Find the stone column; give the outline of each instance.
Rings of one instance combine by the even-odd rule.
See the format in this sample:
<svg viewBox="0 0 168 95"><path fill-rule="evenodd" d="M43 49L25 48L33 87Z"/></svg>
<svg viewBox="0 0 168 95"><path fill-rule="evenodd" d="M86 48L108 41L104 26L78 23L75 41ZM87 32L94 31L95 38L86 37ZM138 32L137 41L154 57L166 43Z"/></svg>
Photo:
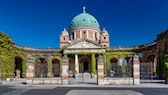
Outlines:
<svg viewBox="0 0 168 95"><path fill-rule="evenodd" d="M134 55L133 58L133 84L136 85L140 85L140 64L139 57L136 55Z"/></svg>
<svg viewBox="0 0 168 95"><path fill-rule="evenodd" d="M91 64L92 70L91 70L93 74L96 74L96 65L95 54L92 54L91 57Z"/></svg>
<svg viewBox="0 0 168 95"><path fill-rule="evenodd" d="M103 54L104 64L104 73L107 74L107 69L106 66L107 68L106 60L106 56L107 55Z"/></svg>
<svg viewBox="0 0 168 95"><path fill-rule="evenodd" d="M68 83L68 74L69 64L68 57L64 56L62 59L62 83L63 85L67 85Z"/></svg>
<svg viewBox="0 0 168 95"><path fill-rule="evenodd" d="M157 58L155 56L153 66L153 72L156 73L157 62Z"/></svg>
<svg viewBox="0 0 168 95"><path fill-rule="evenodd" d="M99 55L98 57L97 66L97 79L98 85L104 85L104 67L103 56Z"/></svg>
<svg viewBox="0 0 168 95"><path fill-rule="evenodd" d="M93 33L93 40L95 40L95 31L91 32Z"/></svg>
<svg viewBox="0 0 168 95"><path fill-rule="evenodd" d="M78 56L79 55L75 54L75 70L78 74L79 72L79 65L78 60Z"/></svg>
<svg viewBox="0 0 168 95"><path fill-rule="evenodd" d="M27 84L32 84L33 83L34 73L34 59L31 57L30 56L27 60L26 67L27 65L26 72L26 80Z"/></svg>
<svg viewBox="0 0 168 95"><path fill-rule="evenodd" d="M89 39L89 31L87 29L86 33L87 37L85 38Z"/></svg>
<svg viewBox="0 0 168 95"><path fill-rule="evenodd" d="M82 37L82 31L80 30L79 29L80 33L80 40Z"/></svg>
<svg viewBox="0 0 168 95"><path fill-rule="evenodd" d="M76 31L74 31L74 39L76 39Z"/></svg>

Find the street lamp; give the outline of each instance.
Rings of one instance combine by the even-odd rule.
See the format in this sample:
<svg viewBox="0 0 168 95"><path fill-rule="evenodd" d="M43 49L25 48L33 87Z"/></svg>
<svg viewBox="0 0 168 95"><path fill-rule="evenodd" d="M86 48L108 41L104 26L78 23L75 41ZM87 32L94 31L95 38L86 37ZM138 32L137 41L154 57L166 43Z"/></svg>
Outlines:
<svg viewBox="0 0 168 95"><path fill-rule="evenodd" d="M83 67L84 63L83 61L82 64L82 83L84 83L84 65Z"/></svg>
<svg viewBox="0 0 168 95"><path fill-rule="evenodd" d="M2 85L2 78L1 67L0 68L0 85Z"/></svg>
<svg viewBox="0 0 168 95"><path fill-rule="evenodd" d="M0 85L2 85L2 70L1 70L1 60L0 60ZM1 57L1 55L0 56ZM1 59L1 58L0 58Z"/></svg>

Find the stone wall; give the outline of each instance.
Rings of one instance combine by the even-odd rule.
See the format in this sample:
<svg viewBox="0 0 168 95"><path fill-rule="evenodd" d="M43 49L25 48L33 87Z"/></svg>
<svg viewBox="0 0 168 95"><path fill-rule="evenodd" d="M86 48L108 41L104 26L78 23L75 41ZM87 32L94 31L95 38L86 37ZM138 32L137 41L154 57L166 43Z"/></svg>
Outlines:
<svg viewBox="0 0 168 95"><path fill-rule="evenodd" d="M104 85L133 85L133 78L131 77L129 78L104 78Z"/></svg>
<svg viewBox="0 0 168 95"><path fill-rule="evenodd" d="M61 78L35 78L32 80L32 84L36 85L43 84L54 84L61 85L62 83L62 82Z"/></svg>

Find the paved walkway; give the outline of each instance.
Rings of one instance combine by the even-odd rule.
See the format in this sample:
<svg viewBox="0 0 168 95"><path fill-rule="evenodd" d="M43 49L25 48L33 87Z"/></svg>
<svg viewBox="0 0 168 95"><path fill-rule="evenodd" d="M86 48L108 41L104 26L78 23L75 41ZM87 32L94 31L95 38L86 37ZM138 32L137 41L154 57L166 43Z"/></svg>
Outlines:
<svg viewBox="0 0 168 95"><path fill-rule="evenodd" d="M71 81L70 85L26 85L26 79L18 79L11 81L2 81L2 86L11 86L8 88L14 89L16 89L3 94L1 95L21 95L26 92L28 92L34 89L36 92L36 89L42 90L44 89L51 90L57 88L64 87L76 88L80 87L85 88L103 88L109 87L120 88L127 88L125 89L132 88L151 88L166 88L166 89L168 88L168 84L164 84L164 80L141 80L141 84L139 85L105 85L101 86L94 83L89 83L93 81L94 80L88 80L86 79L84 83L80 83L81 78L80 76L75 80ZM68 95L79 95L80 92L80 95L145 95L143 94L133 90L100 90L102 91L98 90L74 90L72 89L65 94ZM66 88L68 89L70 88Z"/></svg>
<svg viewBox="0 0 168 95"><path fill-rule="evenodd" d="M168 84L166 84L165 85L164 80L141 80L141 81L140 85L106 85L100 86L102 85L97 85L95 81L96 81L96 78L93 78L89 80L90 79L84 79L84 81L83 83L81 77L78 77L77 80L73 79L71 80L69 85L26 85L26 79L18 79L11 81L2 81L2 86L12 86L16 88L19 87L19 88L21 87L25 87L40 88L45 88L47 87L51 88L58 87L141 87L145 88L143 87L152 88L168 88Z"/></svg>
<svg viewBox="0 0 168 95"><path fill-rule="evenodd" d="M145 95L143 94L135 91L129 90L73 90L69 91L66 95L79 95L80 92L80 95Z"/></svg>

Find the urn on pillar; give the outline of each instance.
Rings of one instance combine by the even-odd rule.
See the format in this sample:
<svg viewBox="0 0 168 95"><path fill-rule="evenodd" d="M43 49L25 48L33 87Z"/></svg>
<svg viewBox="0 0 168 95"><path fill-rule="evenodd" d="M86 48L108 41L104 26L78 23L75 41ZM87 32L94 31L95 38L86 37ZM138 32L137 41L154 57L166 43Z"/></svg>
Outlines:
<svg viewBox="0 0 168 95"><path fill-rule="evenodd" d="M32 81L34 77L34 59L31 57L30 56L27 60L27 62L26 67L27 65L26 72L26 78L27 84L32 84Z"/></svg>
<svg viewBox="0 0 168 95"><path fill-rule="evenodd" d="M68 83L68 70L69 66L68 68L69 64L68 57L66 56L65 55L62 59L62 83L63 85L67 85Z"/></svg>
<svg viewBox="0 0 168 95"><path fill-rule="evenodd" d="M134 55L133 58L133 81L134 85L139 85L140 83L140 65L139 56L138 55Z"/></svg>
<svg viewBox="0 0 168 95"><path fill-rule="evenodd" d="M104 85L104 67L103 56L99 55L98 57L97 66L97 70L98 68L97 73L97 77L98 75L97 79L98 85Z"/></svg>

